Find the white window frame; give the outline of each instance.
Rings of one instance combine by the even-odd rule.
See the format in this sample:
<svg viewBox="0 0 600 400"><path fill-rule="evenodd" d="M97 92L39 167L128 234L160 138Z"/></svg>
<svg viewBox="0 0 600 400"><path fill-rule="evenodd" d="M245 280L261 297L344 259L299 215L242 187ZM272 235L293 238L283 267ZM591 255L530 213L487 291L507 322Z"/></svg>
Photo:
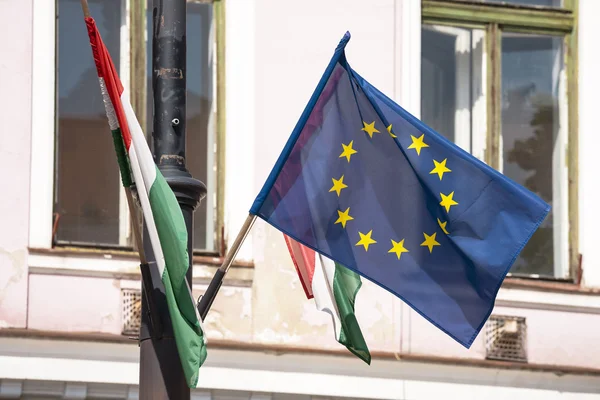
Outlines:
<svg viewBox="0 0 600 400"><path fill-rule="evenodd" d="M57 84L56 76L57 64L56 43L58 33L57 26L58 0L34 0L33 14L32 121L30 199L29 248L51 249L52 245L54 198L56 167L55 140L56 136ZM122 0L122 18L120 40L120 76L124 87L130 87L129 73L130 55L129 32L129 0ZM130 234L130 217L124 190L121 185L119 191L119 246L127 245Z"/></svg>
<svg viewBox="0 0 600 400"><path fill-rule="evenodd" d="M29 237L29 248L51 248L52 244L53 201L54 187L54 158L56 94L55 89L56 83L55 68L48 68L55 65L56 58L55 54L56 46L55 42L56 32L56 1L40 0L33 0L33 36L32 79L32 124L31 157L30 202Z"/></svg>
<svg viewBox="0 0 600 400"><path fill-rule="evenodd" d="M257 152L255 144L256 140L255 105L259 94L256 89L255 59L256 55L255 40L255 10L257 6L254 1L235 0L227 2L225 29L226 33L225 64L227 83L225 87L226 119L227 132L233 133L225 136L225 171L236 171L226 176L224 184L224 243L232 243L237 235L248 215L248 211L270 170L263 170L259 175L255 169ZM266 224L258 222L253 228L235 258L239 260L260 262L265 251L254 251L254 242L259 246L264 245Z"/></svg>

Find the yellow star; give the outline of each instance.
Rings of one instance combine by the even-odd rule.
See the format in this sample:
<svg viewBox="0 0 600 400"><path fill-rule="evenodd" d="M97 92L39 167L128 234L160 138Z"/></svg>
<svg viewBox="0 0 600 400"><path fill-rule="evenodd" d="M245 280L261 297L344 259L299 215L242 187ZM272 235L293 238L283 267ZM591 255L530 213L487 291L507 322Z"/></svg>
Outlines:
<svg viewBox="0 0 600 400"><path fill-rule="evenodd" d="M397 256L399 260L400 258L402 253L406 252L410 252L404 246L404 240L403 238L400 242L396 242L393 240L391 240L392 244L392 248L387 252L390 253L395 253Z"/></svg>
<svg viewBox="0 0 600 400"><path fill-rule="evenodd" d="M373 137L373 133L381 133L375 127L375 121L369 124L363 121L363 123L364 127L360 130L367 132L371 138Z"/></svg>
<svg viewBox="0 0 600 400"><path fill-rule="evenodd" d="M424 133L418 138L417 138L412 135L411 134L412 144L407 148L410 149L415 149L418 155L420 155L421 148L428 147L430 146L423 141L424 137Z"/></svg>
<svg viewBox="0 0 600 400"><path fill-rule="evenodd" d="M445 234L449 234L449 233L446 228L447 222L442 222L438 217L437 221L440 227Z"/></svg>
<svg viewBox="0 0 600 400"><path fill-rule="evenodd" d="M389 133L392 138L396 138L397 137L396 135L392 133L392 124L390 124L387 128L388 133Z"/></svg>
<svg viewBox="0 0 600 400"><path fill-rule="evenodd" d="M443 193L440 193L442 200L440 203L440 205L444 206L447 212L449 212L451 206L456 205L459 203L453 200L453 198L454 192L452 192L448 195L444 195Z"/></svg>
<svg viewBox="0 0 600 400"><path fill-rule="evenodd" d="M349 215L349 208L350 210L349 206L344 212L337 210L339 218L335 221L335 224L341 223L343 228L345 228L346 222L354 219L353 217Z"/></svg>
<svg viewBox="0 0 600 400"><path fill-rule="evenodd" d="M339 158L346 157L349 163L350 161L350 156L358 152L352 148L353 144L353 141L352 141L347 145L346 145L342 143L343 151L342 155L341 153L339 157Z"/></svg>
<svg viewBox="0 0 600 400"><path fill-rule="evenodd" d="M348 187L343 181L344 177L344 175L342 175L340 179L336 180L337 179L332 178L333 184L332 188L328 191L331 192L336 191L338 198L340 195L341 190Z"/></svg>
<svg viewBox="0 0 600 400"><path fill-rule="evenodd" d="M441 182L443 175L443 174L447 172L451 172L452 171L448 168L446 166L447 159L445 159L441 162L439 162L435 160L433 160L435 167L429 174L433 174L437 173Z"/></svg>
<svg viewBox="0 0 600 400"><path fill-rule="evenodd" d="M372 230L365 234L364 234L360 232L359 233L361 239L357 242L355 246L363 245L365 249L365 251L368 251L368 248L370 244L377 243L376 241L371 238Z"/></svg>
<svg viewBox="0 0 600 400"><path fill-rule="evenodd" d="M430 253L432 253L433 247L436 246L440 246L440 243L439 243L435 240L437 232L435 232L431 235L426 235L428 234L424 233L425 241L419 246L427 246L429 249Z"/></svg>

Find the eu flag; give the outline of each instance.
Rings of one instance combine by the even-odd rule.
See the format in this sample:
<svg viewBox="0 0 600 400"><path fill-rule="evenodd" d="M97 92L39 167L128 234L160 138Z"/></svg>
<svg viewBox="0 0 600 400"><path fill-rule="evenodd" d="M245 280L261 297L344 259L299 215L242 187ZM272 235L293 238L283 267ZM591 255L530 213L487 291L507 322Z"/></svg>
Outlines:
<svg viewBox="0 0 600 400"><path fill-rule="evenodd" d="M346 33L336 49L332 59L250 211L295 240L340 263L396 295L436 326L468 349L492 311L497 293L508 271L522 249L551 208L536 195L489 167L444 138L389 99L349 67L344 51L351 34Z"/></svg>

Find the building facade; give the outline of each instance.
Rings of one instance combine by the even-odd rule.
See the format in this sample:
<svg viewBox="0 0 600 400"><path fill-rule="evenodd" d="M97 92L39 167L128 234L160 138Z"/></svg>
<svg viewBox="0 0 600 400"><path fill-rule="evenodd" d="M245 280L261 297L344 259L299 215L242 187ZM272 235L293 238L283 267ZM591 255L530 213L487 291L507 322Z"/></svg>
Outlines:
<svg viewBox="0 0 600 400"><path fill-rule="evenodd" d="M188 1L187 120L187 165L193 175L207 184L208 194L195 216L193 291L199 297L214 274L307 102L342 35L348 30L353 36L345 51L353 68L392 99L464 149L534 191L552 205L552 212L516 262L499 293L492 317L470 349L463 348L391 294L364 280L356 314L374 359L368 367L335 341L330 317L306 299L281 233L259 220L245 242L205 322L209 343L207 363L201 369L196 399L474 399L600 399L600 254L596 198L600 196L596 164L596 95L599 91L597 38L600 4L595 0L306 0L301 2L268 0ZM80 6L78 0L5 0L0 3L0 89L0 171L0 398L138 399L140 274L131 234L131 220L122 190ZM152 5L145 0L89 0L90 8L149 138L152 127L151 45Z"/></svg>

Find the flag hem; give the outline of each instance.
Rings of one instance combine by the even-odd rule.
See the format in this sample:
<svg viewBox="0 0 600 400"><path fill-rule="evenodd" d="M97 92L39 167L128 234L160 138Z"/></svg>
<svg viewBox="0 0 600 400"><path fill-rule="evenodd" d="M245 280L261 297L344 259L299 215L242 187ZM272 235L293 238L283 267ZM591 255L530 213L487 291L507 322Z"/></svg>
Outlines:
<svg viewBox="0 0 600 400"><path fill-rule="evenodd" d="M545 218L550 208L548 206L544 212L521 245L514 254L504 271L503 277L497 287L493 296L494 300L487 314L487 316L468 342L464 342L460 340L441 326L433 321L414 306L401 295L388 288L352 267L346 265L329 254L318 250L313 246L299 239L287 230L272 224L262 213L256 214L260 218L281 232L319 254L321 254L339 263L392 294L399 298L425 319L452 338L460 344L469 349L491 313L494 307L495 299L505 277L522 249Z"/></svg>

